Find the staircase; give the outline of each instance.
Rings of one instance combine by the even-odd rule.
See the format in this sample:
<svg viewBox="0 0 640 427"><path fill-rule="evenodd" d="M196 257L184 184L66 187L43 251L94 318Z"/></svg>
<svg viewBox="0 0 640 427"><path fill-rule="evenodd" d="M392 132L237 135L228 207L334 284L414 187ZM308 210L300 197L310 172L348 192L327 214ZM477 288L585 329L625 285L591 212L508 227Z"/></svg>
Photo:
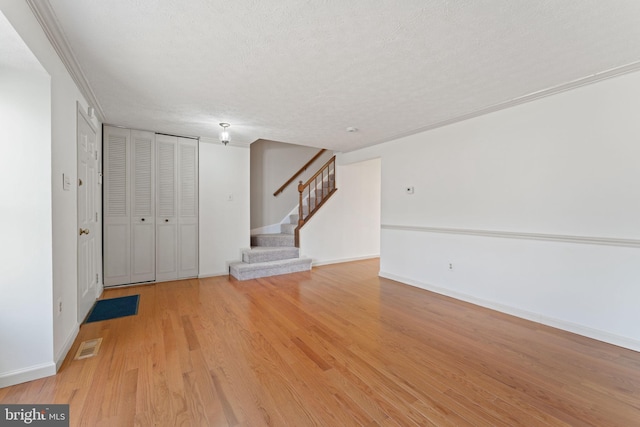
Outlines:
<svg viewBox="0 0 640 427"><path fill-rule="evenodd" d="M294 235L298 222L298 215L290 215L289 222L281 224L281 234L263 234L251 236L252 249L243 251L242 262L230 263L230 274L238 280L248 280L258 278L304 271L309 271L311 267L311 258L299 258L299 249L294 246L295 239Z"/></svg>
<svg viewBox="0 0 640 427"><path fill-rule="evenodd" d="M311 270L311 259L299 257L299 230L313 215L337 190L335 183L335 155L320 170L304 184L300 181L298 187L299 197L298 214L289 216L289 223L280 224L281 232L276 234L258 234L251 237L252 249L243 251L242 261L229 264L229 274L239 280L245 280ZM282 191L282 187L273 195L275 196Z"/></svg>

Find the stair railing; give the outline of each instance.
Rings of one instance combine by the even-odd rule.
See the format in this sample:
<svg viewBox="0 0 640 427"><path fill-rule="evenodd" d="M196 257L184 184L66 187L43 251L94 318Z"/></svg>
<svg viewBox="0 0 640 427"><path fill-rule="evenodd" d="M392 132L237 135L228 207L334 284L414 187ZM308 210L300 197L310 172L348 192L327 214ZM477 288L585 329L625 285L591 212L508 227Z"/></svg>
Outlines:
<svg viewBox="0 0 640 427"><path fill-rule="evenodd" d="M330 159L305 183L299 181L298 189L299 195L299 214L298 225L295 230L295 246L299 248L299 231L302 227L337 190L335 183L336 168L335 167L335 155Z"/></svg>
<svg viewBox="0 0 640 427"><path fill-rule="evenodd" d="M326 151L326 149L322 149L317 153L304 165L295 173L277 190L273 194L273 196L277 196L279 194L301 174L316 160Z"/></svg>

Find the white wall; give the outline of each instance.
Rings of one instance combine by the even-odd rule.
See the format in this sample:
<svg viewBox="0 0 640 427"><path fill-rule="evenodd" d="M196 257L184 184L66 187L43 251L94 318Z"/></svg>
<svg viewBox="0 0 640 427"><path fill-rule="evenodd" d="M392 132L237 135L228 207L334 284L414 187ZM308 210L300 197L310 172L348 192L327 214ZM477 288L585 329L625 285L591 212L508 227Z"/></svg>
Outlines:
<svg viewBox="0 0 640 427"><path fill-rule="evenodd" d="M53 358L52 278L51 169L50 153L51 113L50 77L23 43L21 54L30 65L28 69L6 68L0 58L0 138L3 142L0 158L0 231L2 238L0 253L0 350L0 387L14 383L56 373ZM0 27L6 30L9 24L0 12ZM0 29L0 37L6 40L6 34Z"/></svg>
<svg viewBox="0 0 640 427"><path fill-rule="evenodd" d="M309 221L300 231L300 255L312 258L314 265L318 265L376 257L380 255L380 196L381 170L380 159L373 159L345 165L340 154L336 156L336 186L338 190Z"/></svg>
<svg viewBox="0 0 640 427"><path fill-rule="evenodd" d="M78 332L77 293L77 236L78 232L77 217L77 136L77 103L86 113L88 105L61 63L57 60L56 73L52 75L52 185L53 204L52 202L53 238L54 306L59 299L63 302L63 313L54 320L54 343L56 362L59 368L68 350L71 346ZM102 127L95 117L92 121L97 132L98 153L102 153ZM97 259L102 260L102 229L98 226L96 242L98 250ZM63 191L62 180L63 173L71 176L71 191ZM101 294L103 280L102 275L102 266L98 265L99 284L96 297ZM102 213L102 200L99 196L97 210ZM102 186L96 191L101 194ZM99 165L103 163L100 156Z"/></svg>
<svg viewBox="0 0 640 427"><path fill-rule="evenodd" d="M320 150L316 148L265 140L260 140L251 144L250 150L251 178L251 228L255 233L272 232L276 233L280 231L277 225L274 230L261 228L280 223L298 203L299 194L297 186L300 179L304 182L318 171L323 164L333 156L332 151L327 151L281 193L277 197L272 194Z"/></svg>
<svg viewBox="0 0 640 427"><path fill-rule="evenodd" d="M200 206L199 219L199 257L199 276L204 277L228 274L228 263L241 260L241 250L250 247L249 166L249 147L225 146L215 139L202 138L199 147L199 202ZM228 200L231 194L233 200Z"/></svg>
<svg viewBox="0 0 640 427"><path fill-rule="evenodd" d="M48 211L41 209L40 214L47 214L50 233L39 233L36 248L49 254L49 282L34 281L28 273L24 276L20 286L14 289L16 306L6 312L11 316L2 319L2 329L19 341L7 346L2 345L2 354L8 354L19 366L0 364L0 387L52 374L62 361L78 333L77 310L77 263L76 254L77 232L76 195L75 186L69 191L62 191L62 174L69 174L72 183L77 182L76 165L76 101L86 111L88 105L49 42L26 3L9 0L0 0L0 9L51 77L50 103L50 127L45 140L50 148L50 152L42 151L31 160L35 166L47 159L47 168L39 168L39 172L47 174L47 179L39 183L40 190L46 186ZM200 148L200 275L228 274L228 262L240 259L240 249L249 247L249 148L201 143ZM31 361L32 337L24 333L33 329L43 336L37 354L46 361L42 370ZM27 300L38 308L39 316L26 318L18 314L31 312L25 306ZM31 299L35 289L40 298L45 298L47 307L43 309ZM53 312L59 298L63 303L63 311L59 316ZM0 247L5 251L15 251L4 239ZM225 201L230 193L235 194L232 202ZM101 123L93 119L97 129L101 129ZM47 293L41 293L41 286Z"/></svg>
<svg viewBox="0 0 640 427"><path fill-rule="evenodd" d="M76 246L77 223L75 186L69 191L62 191L62 174L69 174L72 182L76 182L76 101L86 112L87 104L26 3L9 0L0 0L0 9L50 76L50 130L47 134L46 141L50 148L49 152L42 151L37 155L35 149L29 152L45 164L45 159L38 156L46 156L48 179L39 183L48 187L48 203L47 220L52 232L39 235L39 242L33 241L34 250L50 251L52 270L52 284L47 286L47 297L46 321L41 315L27 320L15 316L10 322L13 332L20 331L22 342L10 347L12 356L21 361L17 370L27 372L23 375L15 375L13 370L0 366L0 378L4 378L8 383L22 381L30 375L42 376L40 372L31 368L28 362L31 354L29 342L34 339L24 332L25 328L36 329L47 335L52 347L44 353L48 359L47 364L60 364L74 340L78 330L77 313L77 263ZM54 315L53 308L59 298L63 303L63 313ZM31 291L26 287L17 292L25 298L29 298ZM36 286L26 275L24 281ZM28 169L33 170L36 166L30 164ZM4 240L1 247L8 248ZM22 202L16 200L16 205L21 206ZM97 129L101 125L94 120Z"/></svg>
<svg viewBox="0 0 640 427"><path fill-rule="evenodd" d="M633 73L590 85L501 111L345 155L349 160L382 156L382 206L381 275L640 351L640 285L640 153L638 112L640 108L640 73ZM404 187L415 186L415 195L405 195Z"/></svg>

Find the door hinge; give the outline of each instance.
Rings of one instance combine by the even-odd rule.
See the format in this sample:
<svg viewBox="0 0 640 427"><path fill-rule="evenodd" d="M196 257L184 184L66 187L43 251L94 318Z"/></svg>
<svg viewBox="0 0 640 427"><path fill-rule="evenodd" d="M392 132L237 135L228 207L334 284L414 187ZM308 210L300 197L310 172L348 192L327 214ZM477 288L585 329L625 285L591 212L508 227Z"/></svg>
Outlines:
<svg viewBox="0 0 640 427"><path fill-rule="evenodd" d="M95 160L98 160L98 152L96 149L94 152L95 158Z"/></svg>
<svg viewBox="0 0 640 427"><path fill-rule="evenodd" d="M99 276L100 275L96 274L96 284L100 283L99 282Z"/></svg>
<svg viewBox="0 0 640 427"><path fill-rule="evenodd" d="M99 213L95 212L95 221L98 222L98 214Z"/></svg>

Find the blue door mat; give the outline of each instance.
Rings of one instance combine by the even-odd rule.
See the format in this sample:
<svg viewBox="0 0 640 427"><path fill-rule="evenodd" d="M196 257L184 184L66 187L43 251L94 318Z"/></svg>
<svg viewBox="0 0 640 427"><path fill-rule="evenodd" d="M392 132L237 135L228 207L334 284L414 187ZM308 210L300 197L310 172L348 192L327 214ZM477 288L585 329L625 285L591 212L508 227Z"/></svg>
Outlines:
<svg viewBox="0 0 640 427"><path fill-rule="evenodd" d="M129 316L136 315L138 310L139 295L132 295L110 299L98 300L95 304L85 322L85 323L89 323L112 319Z"/></svg>

